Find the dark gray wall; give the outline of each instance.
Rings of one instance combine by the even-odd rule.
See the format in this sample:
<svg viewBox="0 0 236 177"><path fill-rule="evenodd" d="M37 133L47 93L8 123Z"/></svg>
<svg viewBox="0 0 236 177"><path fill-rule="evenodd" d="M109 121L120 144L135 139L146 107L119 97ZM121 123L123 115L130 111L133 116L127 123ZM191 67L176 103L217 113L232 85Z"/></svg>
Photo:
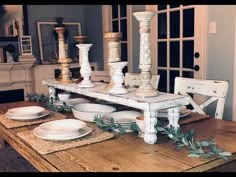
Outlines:
<svg viewBox="0 0 236 177"><path fill-rule="evenodd" d="M103 49L103 41L104 37L103 33L102 12L102 6L100 5L84 5L84 32L88 37L86 43L91 43L94 45L90 48L89 55L89 60L92 62L98 62L98 70L103 70L104 66L103 60L104 62Z"/></svg>
<svg viewBox="0 0 236 177"><path fill-rule="evenodd" d="M208 21L207 26L208 24L207 37L207 59L206 57L207 65L206 69L207 73L207 78L210 79L229 80L229 87L228 92L226 98L225 108L223 117L227 120L231 120L232 118L234 90L233 85L234 87L234 73L235 51L235 29L236 5L208 5ZM213 21L216 22L216 34L209 34L209 23Z"/></svg>
<svg viewBox="0 0 236 177"><path fill-rule="evenodd" d="M82 34L84 33L84 12L83 14L84 9L84 5L28 5L27 7L28 15L28 19L29 33L32 37L32 43L33 53L39 61L40 56L39 53L38 41L37 34L37 27L36 22L39 21L55 21L55 17L60 17L60 16L64 18L64 21L69 21L80 22L81 26Z"/></svg>

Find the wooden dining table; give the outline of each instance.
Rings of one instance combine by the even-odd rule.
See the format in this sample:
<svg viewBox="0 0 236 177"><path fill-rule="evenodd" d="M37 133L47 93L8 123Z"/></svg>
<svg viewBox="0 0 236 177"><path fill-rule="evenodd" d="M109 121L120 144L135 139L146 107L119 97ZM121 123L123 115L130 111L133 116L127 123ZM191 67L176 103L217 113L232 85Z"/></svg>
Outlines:
<svg viewBox="0 0 236 177"><path fill-rule="evenodd" d="M41 172L196 172L206 171L208 170L225 164L235 159L236 145L236 122L208 118L206 119L186 124L181 126L182 130L185 131L192 129L195 131L196 138L200 140L205 140L210 137L214 137L218 147L232 153L232 157L228 160L224 160L219 158L214 157L206 159L190 157L188 157L188 149L186 148L177 149L175 144L165 135L159 135L156 144L148 144L144 142L143 138L138 137L136 133L127 133L108 140L87 145L68 149L46 154L41 154L31 147L29 143L20 138L16 133L27 130L31 130L38 125L32 125L15 128L7 128L0 122L0 137L4 140L11 146L29 162ZM4 114L10 108L34 105L40 105L40 103L28 101L21 101L12 103L0 104L0 114ZM70 114L65 114L67 118L72 118L74 115Z"/></svg>

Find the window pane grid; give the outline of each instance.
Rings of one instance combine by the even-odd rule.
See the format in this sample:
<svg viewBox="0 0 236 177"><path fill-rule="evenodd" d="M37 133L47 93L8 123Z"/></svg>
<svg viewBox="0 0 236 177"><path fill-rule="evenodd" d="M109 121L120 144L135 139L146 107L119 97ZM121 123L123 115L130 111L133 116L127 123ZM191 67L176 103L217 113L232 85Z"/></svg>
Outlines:
<svg viewBox="0 0 236 177"><path fill-rule="evenodd" d="M183 50L184 44L183 46L184 41L194 41L194 29L193 25L189 27L185 26L188 25L183 23L190 20L187 19L193 18L194 10L194 6L192 5L185 6L181 5L178 6L173 4L174 5L168 5L159 7L158 5L157 8L157 48L157 54L158 52L157 59L157 74L163 73L163 70L166 70L165 75L167 88L166 89L167 92L173 92L173 82L170 78L177 73L173 74L173 71L179 71L177 76L182 76L192 72L192 68L182 68L186 65L183 61L184 56ZM166 43L166 51L160 50L160 46L163 42ZM174 42L178 42L179 47L175 46ZM174 51L175 54L170 53ZM185 33L185 31L189 32L186 34ZM192 19L194 25L194 18L193 20ZM166 61L161 60L166 59ZM167 56L166 54L167 51ZM166 62L166 66L165 65Z"/></svg>
<svg viewBox="0 0 236 177"><path fill-rule="evenodd" d="M117 9L117 16L114 16L112 15L112 31L115 32L120 32L122 33L122 37L120 43L121 43L121 47L120 51L121 61L127 61L128 56L128 46L127 37L128 39L127 32L127 6L125 5L110 5L112 6L112 14L115 14ZM126 66L125 72L127 71L127 67ZM117 26L114 26L114 24L115 22ZM113 11L114 9L115 11L114 13ZM113 28L114 27L116 27L116 29ZM113 7L114 6L116 7Z"/></svg>

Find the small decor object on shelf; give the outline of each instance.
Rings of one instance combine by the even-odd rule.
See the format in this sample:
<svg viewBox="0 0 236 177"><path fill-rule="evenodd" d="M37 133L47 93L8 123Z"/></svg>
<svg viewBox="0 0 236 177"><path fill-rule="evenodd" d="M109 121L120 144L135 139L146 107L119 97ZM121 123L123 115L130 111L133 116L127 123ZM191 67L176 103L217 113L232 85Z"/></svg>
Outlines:
<svg viewBox="0 0 236 177"><path fill-rule="evenodd" d="M123 84L124 80L124 73L123 75L122 70L127 64L127 62L113 62L109 63L109 64L114 72L113 73L112 77L111 78L113 86L113 87L108 90L108 93L115 94L124 94L128 93L127 89L125 88Z"/></svg>
<svg viewBox="0 0 236 177"><path fill-rule="evenodd" d="M20 53L18 61L23 62L35 62L36 60L35 56L33 55L32 48L32 40L30 35L22 35L24 36L20 36L19 41L20 42L19 47Z"/></svg>
<svg viewBox="0 0 236 177"><path fill-rule="evenodd" d="M32 56L33 55L32 52L32 43L31 36L29 35L25 36L27 35L23 36L21 36L20 39L20 43L21 55L28 55Z"/></svg>
<svg viewBox="0 0 236 177"><path fill-rule="evenodd" d="M81 54L80 53L81 59L81 66L80 73L83 78L83 80L77 85L80 87L95 87L95 85L90 79L91 73L92 75L92 71L89 61L88 54L90 47L94 44L77 44L76 46L78 47Z"/></svg>
<svg viewBox="0 0 236 177"><path fill-rule="evenodd" d="M105 33L105 38L108 42L108 64L110 72L110 74L109 72L111 79L114 72L113 68L112 67L111 68L109 63L118 62L122 61L121 60L120 55L120 42L122 35L120 32L109 32ZM113 87L112 78L109 83L105 88L106 90L110 90Z"/></svg>
<svg viewBox="0 0 236 177"><path fill-rule="evenodd" d="M142 97L151 97L156 96L158 95L158 91L153 88L150 82L151 78L151 74L150 70L152 65L151 62L150 42L150 24L152 17L157 13L155 12L148 11L145 11L141 12L134 12L133 14L139 22L140 23L139 27L140 27L139 31L140 35L140 62L139 67L141 70L140 79L142 83L141 84L137 90L136 93L137 96Z"/></svg>

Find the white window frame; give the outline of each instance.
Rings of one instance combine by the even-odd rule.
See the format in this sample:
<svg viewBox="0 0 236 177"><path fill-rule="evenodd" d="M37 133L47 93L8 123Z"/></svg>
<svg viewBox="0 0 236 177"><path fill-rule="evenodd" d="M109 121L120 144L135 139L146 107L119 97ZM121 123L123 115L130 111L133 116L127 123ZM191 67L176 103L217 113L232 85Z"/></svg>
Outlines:
<svg viewBox="0 0 236 177"><path fill-rule="evenodd" d="M201 73L194 72L196 73L193 74L197 77L194 78L200 78L205 79L206 77L206 63L207 65L206 58L207 58L206 51L206 33L207 25L206 27L207 21L207 11L208 5L196 5L195 8L199 8L194 12L197 13L195 16L201 16L202 17L197 19L202 19L201 23L203 30L202 29L202 34L195 34L196 38L200 40L199 41L195 40L195 44L201 43L202 48L200 48L196 50L201 51L201 57L203 58L202 62L204 63L199 63L199 65L195 60L195 64L198 64L200 67L201 65ZM157 41L156 43L157 35L157 16L158 15L154 16L152 21L151 22L150 39L151 47L151 51L152 67L151 71L153 74L157 74L157 68L156 70L157 63L157 59L156 61L157 55L157 49L156 51L157 45L156 47ZM146 11L154 11L158 10L156 8L157 4L155 5L146 5Z"/></svg>

